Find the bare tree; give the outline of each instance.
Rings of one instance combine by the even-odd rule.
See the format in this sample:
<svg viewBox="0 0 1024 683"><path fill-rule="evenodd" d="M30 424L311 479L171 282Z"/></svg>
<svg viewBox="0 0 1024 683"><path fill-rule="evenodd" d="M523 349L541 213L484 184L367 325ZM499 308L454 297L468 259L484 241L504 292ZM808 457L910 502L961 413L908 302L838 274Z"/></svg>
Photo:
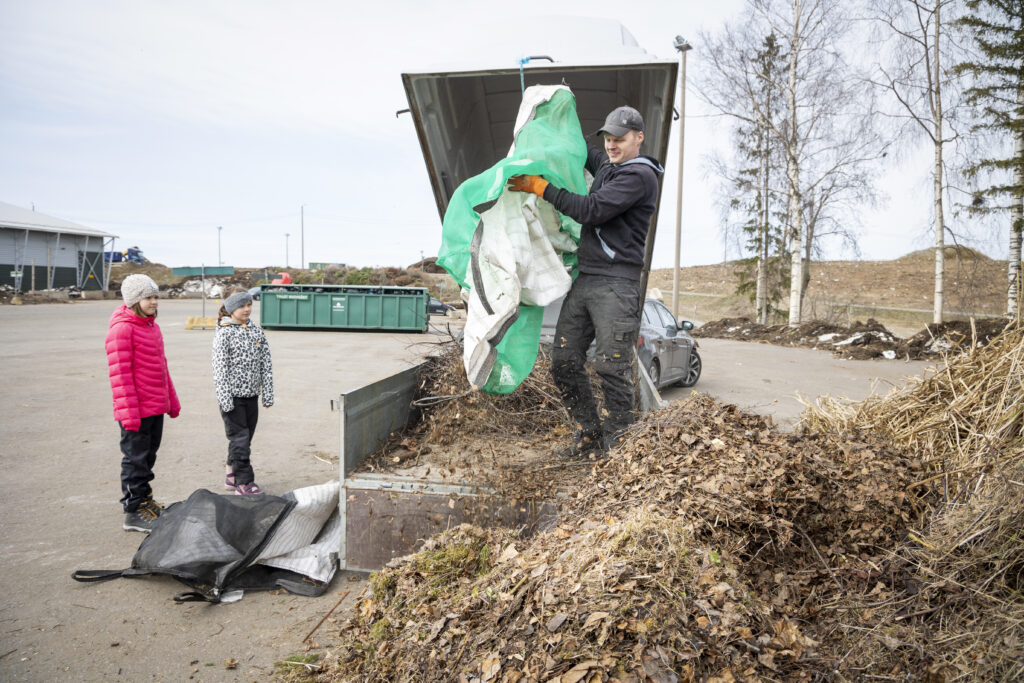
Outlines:
<svg viewBox="0 0 1024 683"><path fill-rule="evenodd" d="M957 137L950 124L955 108L945 106L945 100L954 100L957 91L942 64L951 59L948 23L944 17L957 3L953 0L889 0L872 5L875 9L874 19L882 29L881 44L889 47L887 63L878 66L879 79L874 82L891 95L901 113L894 117L908 124L901 127L900 133L919 131L931 142L934 152L932 176L933 182L933 210L935 254L935 277L933 301L933 322L937 324L943 321L946 228L944 204L946 188L944 180L944 147Z"/></svg>
<svg viewBox="0 0 1024 683"><path fill-rule="evenodd" d="M873 129L872 99L838 48L849 25L839 0L748 0L748 11L740 28L727 25L717 37L702 36L709 49L701 51L710 61L710 70L697 81L701 96L723 114L763 127L785 162L786 223L791 254L790 275L789 322L792 326L801 322L803 296L815 238L807 221L811 217L837 213L850 194L871 194L870 177L862 170L884 153L884 147ZM764 112L761 77L750 66L750 57L767 35L777 36L786 65L769 85L780 97L780 112Z"/></svg>

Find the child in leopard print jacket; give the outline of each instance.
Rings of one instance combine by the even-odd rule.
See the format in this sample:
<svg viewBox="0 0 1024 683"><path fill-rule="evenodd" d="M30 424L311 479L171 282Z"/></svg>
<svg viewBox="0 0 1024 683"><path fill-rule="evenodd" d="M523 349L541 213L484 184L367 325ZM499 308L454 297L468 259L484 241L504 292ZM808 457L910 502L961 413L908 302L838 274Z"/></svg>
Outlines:
<svg viewBox="0 0 1024 683"><path fill-rule="evenodd" d="M251 319L253 298L246 290L232 291L220 308L213 346L212 359L215 390L229 444L226 471L225 488L240 495L264 493L254 481L254 472L250 461L251 443L258 419L258 397L262 396L263 407L270 408L274 403L271 355L265 334L261 327Z"/></svg>

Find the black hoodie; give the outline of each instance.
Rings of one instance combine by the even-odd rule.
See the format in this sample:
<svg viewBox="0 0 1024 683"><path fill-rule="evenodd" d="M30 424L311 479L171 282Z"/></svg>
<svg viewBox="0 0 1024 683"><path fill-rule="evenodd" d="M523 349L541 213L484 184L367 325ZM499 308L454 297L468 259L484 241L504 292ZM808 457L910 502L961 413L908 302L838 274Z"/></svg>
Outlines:
<svg viewBox="0 0 1024 683"><path fill-rule="evenodd" d="M651 218L655 210L658 196L658 176L665 170L653 157L642 155L621 164L612 164L603 150L588 145L587 169L595 177L589 195L578 195L550 184L545 188L544 196L557 210L581 223L582 227L578 255L580 272L640 280L643 268L646 238Z"/></svg>

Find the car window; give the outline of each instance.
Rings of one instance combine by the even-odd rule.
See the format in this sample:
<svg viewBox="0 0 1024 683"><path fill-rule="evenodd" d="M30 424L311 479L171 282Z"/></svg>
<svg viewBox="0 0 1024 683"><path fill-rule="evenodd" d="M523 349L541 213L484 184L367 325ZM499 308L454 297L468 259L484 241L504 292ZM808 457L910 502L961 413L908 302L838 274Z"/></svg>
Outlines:
<svg viewBox="0 0 1024 683"><path fill-rule="evenodd" d="M668 327L677 328L678 326L672 314L668 309L661 305L655 305L656 310L660 317L661 321L661 326L668 328Z"/></svg>
<svg viewBox="0 0 1024 683"><path fill-rule="evenodd" d="M646 303L643 310L644 323L652 327L660 327L660 320L652 303Z"/></svg>

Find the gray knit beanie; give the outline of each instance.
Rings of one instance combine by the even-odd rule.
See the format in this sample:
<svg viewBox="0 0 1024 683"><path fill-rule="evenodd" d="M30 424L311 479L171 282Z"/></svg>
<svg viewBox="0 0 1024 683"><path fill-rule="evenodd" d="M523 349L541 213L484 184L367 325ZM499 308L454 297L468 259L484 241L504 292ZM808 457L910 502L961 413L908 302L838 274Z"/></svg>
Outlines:
<svg viewBox="0 0 1024 683"><path fill-rule="evenodd" d="M121 292L125 305L130 308L137 303L146 298L159 295L159 290L158 286L153 279L146 275L142 274L133 274L126 277L121 285Z"/></svg>
<svg viewBox="0 0 1024 683"><path fill-rule="evenodd" d="M241 291L233 294L226 298L224 302L224 308L229 315L239 308L253 301L252 296L246 291Z"/></svg>

